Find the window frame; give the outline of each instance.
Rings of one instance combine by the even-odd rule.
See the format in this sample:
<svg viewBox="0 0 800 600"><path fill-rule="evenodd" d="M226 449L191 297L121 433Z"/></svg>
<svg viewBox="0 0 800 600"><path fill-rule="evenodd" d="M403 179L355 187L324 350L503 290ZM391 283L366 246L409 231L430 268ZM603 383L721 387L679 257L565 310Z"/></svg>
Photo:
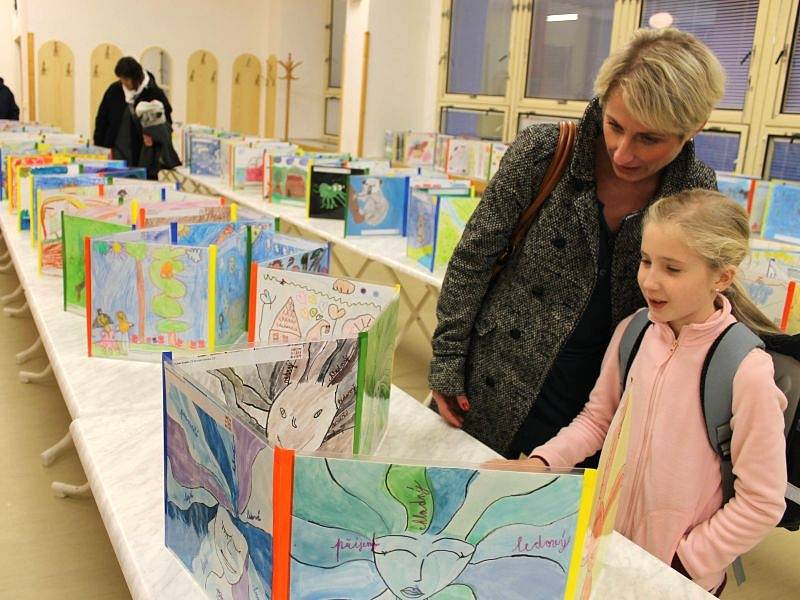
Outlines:
<svg viewBox="0 0 800 600"><path fill-rule="evenodd" d="M335 0L328 0L328 15L327 22L325 27L326 31L327 54L325 60L325 88L323 96L322 111L323 115L322 132L320 139L328 143L337 144L340 139L341 130L342 100L342 90L345 71L344 50L344 42L342 47L340 82L340 87L331 87L330 77L331 71L333 39L333 22L334 4ZM326 133L328 104L328 100L333 98L338 99L340 104L340 112L339 135ZM345 14L345 30L342 34L344 39L346 28L347 0L344 0Z"/></svg>

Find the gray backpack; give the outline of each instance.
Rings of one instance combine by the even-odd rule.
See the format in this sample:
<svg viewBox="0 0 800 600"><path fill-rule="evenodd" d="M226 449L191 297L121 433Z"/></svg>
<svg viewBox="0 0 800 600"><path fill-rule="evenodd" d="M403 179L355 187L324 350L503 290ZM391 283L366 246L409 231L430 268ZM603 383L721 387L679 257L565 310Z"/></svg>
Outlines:
<svg viewBox="0 0 800 600"><path fill-rule="evenodd" d="M786 396L788 403L784 416L786 424L784 432L786 436L787 470L786 511L778 526L795 531L800 527L800 414L797 409L800 396L800 336L775 336L763 340L741 323L736 322L724 330L712 344L705 359L701 373L700 396L710 444L720 458L722 480L723 504L734 496L734 479L730 449L732 433L730 423L732 416L732 395L733 379L742 360L755 348L765 349L773 358L776 384ZM619 348L619 359L622 390L645 333L651 324L646 308L636 313L624 331ZM737 558L733 563L734 573L739 584L745 580L741 559Z"/></svg>

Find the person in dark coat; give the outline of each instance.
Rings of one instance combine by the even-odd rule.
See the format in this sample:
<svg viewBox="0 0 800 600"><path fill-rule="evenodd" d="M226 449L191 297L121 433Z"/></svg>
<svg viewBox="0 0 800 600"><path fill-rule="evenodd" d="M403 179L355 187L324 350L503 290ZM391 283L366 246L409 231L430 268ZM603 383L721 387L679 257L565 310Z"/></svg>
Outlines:
<svg viewBox="0 0 800 600"><path fill-rule="evenodd" d="M19 120L19 109L15 101L14 93L5 85L2 77L0 77L0 119L5 120Z"/></svg>
<svg viewBox="0 0 800 600"><path fill-rule="evenodd" d="M579 124L571 161L520 246L490 290L490 276L499 255L505 250L520 215L533 201L554 152L559 128L553 124L536 124L522 131L506 153L467 226L449 264L440 293L429 378L436 409L448 423L464 430L508 458L517 458L551 439L583 409L598 377L603 356L617 323L645 304L636 280L640 257L642 213L656 199L692 188L717 189L714 171L696 159L691 138L702 129L724 92L724 73L718 60L704 44L688 33L667 29L638 31L628 45L607 58L594 81L597 97L591 100Z"/></svg>
<svg viewBox="0 0 800 600"><path fill-rule="evenodd" d="M163 90L159 88L153 75L143 70L142 66L132 57L122 57L115 66L115 75L120 79L108 87L99 106L96 118L93 139L95 145L111 149L113 158L127 160L130 166L137 166L145 140L140 123L135 113L136 105L141 102L157 100L162 103L167 124L171 128L171 118L172 108Z"/></svg>

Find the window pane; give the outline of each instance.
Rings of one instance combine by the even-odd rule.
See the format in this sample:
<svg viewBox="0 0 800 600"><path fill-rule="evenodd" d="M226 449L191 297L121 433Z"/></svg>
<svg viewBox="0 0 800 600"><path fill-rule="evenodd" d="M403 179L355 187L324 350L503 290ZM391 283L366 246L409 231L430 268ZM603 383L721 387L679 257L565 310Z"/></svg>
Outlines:
<svg viewBox="0 0 800 600"><path fill-rule="evenodd" d="M330 88L341 88L341 78L342 64L341 60L343 47L345 27L346 11L346 0L331 0L331 28L330 32L329 67L328 80Z"/></svg>
<svg viewBox="0 0 800 600"><path fill-rule="evenodd" d="M641 26L648 26L651 22L655 26L664 26L669 25L694 34L706 44L716 55L726 72L726 93L718 107L722 109L742 109L749 84L750 55L752 48L759 0L645 0L643 6Z"/></svg>
<svg viewBox="0 0 800 600"><path fill-rule="evenodd" d="M740 133L705 131L695 136L694 140L696 156L707 165L716 171L727 172L735 171L739 148L740 138Z"/></svg>
<svg viewBox="0 0 800 600"><path fill-rule="evenodd" d="M800 57L797 56L800 51L800 47L797 40L800 36L800 19L798 19L795 28L793 47L791 60L787 77L786 89L783 103L782 112L795 114L800 113Z"/></svg>
<svg viewBox="0 0 800 600"><path fill-rule="evenodd" d="M800 142L794 141L790 138L784 137L770 136L769 141L765 177L769 179L780 179L796 181L800 181Z"/></svg>
<svg viewBox="0 0 800 600"><path fill-rule="evenodd" d="M578 119L563 117L547 116L530 113L520 113L518 119L518 124L517 133L521 132L524 129L532 125L540 123L558 123L562 121L572 121L577 123Z"/></svg>
<svg viewBox="0 0 800 600"><path fill-rule="evenodd" d="M340 98L330 97L325 99L325 117L324 134L327 135L338 136L340 133Z"/></svg>
<svg viewBox="0 0 800 600"><path fill-rule="evenodd" d="M505 96L508 73L512 0L453 0L448 54L447 93L478 95Z"/></svg>
<svg viewBox="0 0 800 600"><path fill-rule="evenodd" d="M573 100L587 100L593 97L593 83L598 70L609 51L614 8L614 0L590 0L579 2L559 0L536 0L533 6L526 91L527 97Z"/></svg>
<svg viewBox="0 0 800 600"><path fill-rule="evenodd" d="M463 109L443 108L441 114L441 122L440 133L457 136L467 136L498 141L502 140L504 114L500 112L467 110Z"/></svg>

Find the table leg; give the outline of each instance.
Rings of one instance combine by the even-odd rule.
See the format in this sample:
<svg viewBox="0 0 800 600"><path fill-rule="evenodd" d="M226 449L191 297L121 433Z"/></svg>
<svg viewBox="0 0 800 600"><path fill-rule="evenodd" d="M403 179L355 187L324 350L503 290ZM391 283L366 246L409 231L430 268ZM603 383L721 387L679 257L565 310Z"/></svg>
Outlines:
<svg viewBox="0 0 800 600"><path fill-rule="evenodd" d="M5 316L10 317L26 317L30 315L29 308L27 301L19 307L5 307L3 310Z"/></svg>
<svg viewBox="0 0 800 600"><path fill-rule="evenodd" d="M0 296L0 305L6 305L15 300L23 296L24 292L22 285L18 285L16 289L12 292L6 295Z"/></svg>
<svg viewBox="0 0 800 600"><path fill-rule="evenodd" d="M51 483L51 488L55 495L60 498L74 498L87 499L92 497L92 492L88 482L81 485L76 485L68 484L61 482L55 481Z"/></svg>
<svg viewBox="0 0 800 600"><path fill-rule="evenodd" d="M41 338L37 336L37 340L28 348L16 354L15 361L16 359L16 364L22 364L26 362L36 355L42 348L43 344Z"/></svg>
<svg viewBox="0 0 800 600"><path fill-rule="evenodd" d="M43 383L52 373L52 367L49 363L42 372L20 371L19 374L19 378L22 383Z"/></svg>
<svg viewBox="0 0 800 600"><path fill-rule="evenodd" d="M70 432L68 431L63 438L54 445L41 453L41 458L43 466L49 466L58 458L66 452L70 448L73 446L73 440Z"/></svg>

